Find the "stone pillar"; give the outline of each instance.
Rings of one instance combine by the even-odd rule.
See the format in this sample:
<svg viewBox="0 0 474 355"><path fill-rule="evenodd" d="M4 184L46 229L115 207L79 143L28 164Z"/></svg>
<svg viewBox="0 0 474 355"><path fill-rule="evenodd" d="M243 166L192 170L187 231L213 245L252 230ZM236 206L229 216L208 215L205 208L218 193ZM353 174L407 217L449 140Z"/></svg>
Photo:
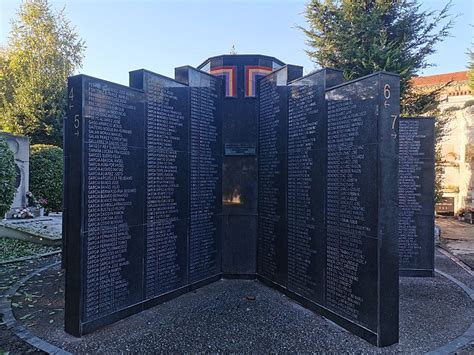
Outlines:
<svg viewBox="0 0 474 355"><path fill-rule="evenodd" d="M17 176L15 185L17 189L11 208L14 209L25 207L27 204L26 192L29 191L29 138L25 136L17 136L4 132L0 132L0 137L3 137L7 142L14 155L16 166Z"/></svg>

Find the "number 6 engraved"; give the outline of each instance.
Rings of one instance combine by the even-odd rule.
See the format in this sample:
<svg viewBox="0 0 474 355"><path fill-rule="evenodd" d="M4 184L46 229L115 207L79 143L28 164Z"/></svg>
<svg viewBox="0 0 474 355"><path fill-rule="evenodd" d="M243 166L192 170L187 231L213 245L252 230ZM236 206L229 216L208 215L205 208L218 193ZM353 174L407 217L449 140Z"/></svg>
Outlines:
<svg viewBox="0 0 474 355"><path fill-rule="evenodd" d="M390 86L389 84L385 84L384 89L384 98L388 100L389 99L391 95Z"/></svg>

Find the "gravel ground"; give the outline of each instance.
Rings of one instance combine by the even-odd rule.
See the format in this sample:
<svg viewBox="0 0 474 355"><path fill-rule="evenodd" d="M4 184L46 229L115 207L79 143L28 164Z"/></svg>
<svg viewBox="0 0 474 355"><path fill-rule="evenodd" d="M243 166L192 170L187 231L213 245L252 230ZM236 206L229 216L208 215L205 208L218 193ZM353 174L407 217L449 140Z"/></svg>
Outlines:
<svg viewBox="0 0 474 355"><path fill-rule="evenodd" d="M435 257L435 264L436 268L440 270L448 273L457 279L465 284L470 288L474 290L474 277L461 267L452 267L453 263L451 259L437 251L436 250Z"/></svg>
<svg viewBox="0 0 474 355"><path fill-rule="evenodd" d="M295 303L282 294L255 281L233 280L222 280L123 320L79 339L66 334L63 330L63 275L57 266L30 280L20 291L21 295L14 299L15 303L22 302L21 306L14 309L15 316L26 324L31 332L55 345L72 352L166 352L214 352L218 351L233 352L282 352L311 351L337 353L422 353L445 344L462 334L474 320L474 307L465 293L450 281L440 276L432 278L402 278L400 282L400 343L387 348L379 349ZM441 260L449 270L458 268L449 259L438 256L437 262ZM33 314L31 304L42 311ZM25 297L25 293L42 297ZM247 296L255 296L255 301L248 300Z"/></svg>
<svg viewBox="0 0 474 355"><path fill-rule="evenodd" d="M0 294L2 295L7 289L21 278L29 273L53 262L60 260L60 256L53 256L51 257L9 264L0 265ZM8 352L11 354L36 353L41 353L31 346L16 337L11 331L7 329L5 325L0 324L0 354L4 352Z"/></svg>

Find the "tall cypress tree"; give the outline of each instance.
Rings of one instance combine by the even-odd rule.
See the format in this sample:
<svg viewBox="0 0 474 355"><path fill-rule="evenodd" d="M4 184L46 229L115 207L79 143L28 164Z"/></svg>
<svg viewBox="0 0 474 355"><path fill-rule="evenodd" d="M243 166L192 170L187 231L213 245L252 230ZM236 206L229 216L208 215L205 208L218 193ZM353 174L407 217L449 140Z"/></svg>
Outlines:
<svg viewBox="0 0 474 355"><path fill-rule="evenodd" d="M424 11L416 0L311 0L306 9L307 26L301 28L307 36L307 43L309 48L306 52L315 63L322 67L331 67L341 69L346 79L350 80L382 70L399 74L401 82L401 113L406 116L423 115L432 115L436 117L437 144L436 155L437 164L436 175L436 196L438 201L442 194L441 186L443 173L441 151L441 141L447 132L447 124L450 118L447 113L441 113L438 109L438 95L442 88L426 92L415 91L412 86L412 80L422 70L434 65L428 59L436 50L436 45L449 36L449 32L453 25L454 17L449 14L450 2L438 11Z"/></svg>
<svg viewBox="0 0 474 355"><path fill-rule="evenodd" d="M400 74L401 82L402 112L412 114L424 114L432 108L430 100L424 95L413 93L410 81L421 70L434 65L428 61L430 55L436 52L435 46L448 36L453 24L453 17L449 15L449 2L441 11L422 11L417 1L411 0L312 0L306 7L307 28L301 28L308 37L307 43L310 48L306 52L315 63L323 67L333 67L343 70L345 78L351 80L381 70Z"/></svg>

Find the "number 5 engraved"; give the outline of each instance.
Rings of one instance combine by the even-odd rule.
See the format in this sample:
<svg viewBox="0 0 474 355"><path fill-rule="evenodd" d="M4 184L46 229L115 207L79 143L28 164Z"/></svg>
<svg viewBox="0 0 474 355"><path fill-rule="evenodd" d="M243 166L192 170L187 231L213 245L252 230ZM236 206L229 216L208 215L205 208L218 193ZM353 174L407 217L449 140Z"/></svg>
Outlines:
<svg viewBox="0 0 474 355"><path fill-rule="evenodd" d="M80 117L79 115L75 115L74 119L74 123L73 124L76 131L75 130L74 135L79 136L79 135Z"/></svg>
<svg viewBox="0 0 474 355"><path fill-rule="evenodd" d="M75 115L74 122L74 128L77 128L75 129L79 128L80 123L79 116L80 115Z"/></svg>

